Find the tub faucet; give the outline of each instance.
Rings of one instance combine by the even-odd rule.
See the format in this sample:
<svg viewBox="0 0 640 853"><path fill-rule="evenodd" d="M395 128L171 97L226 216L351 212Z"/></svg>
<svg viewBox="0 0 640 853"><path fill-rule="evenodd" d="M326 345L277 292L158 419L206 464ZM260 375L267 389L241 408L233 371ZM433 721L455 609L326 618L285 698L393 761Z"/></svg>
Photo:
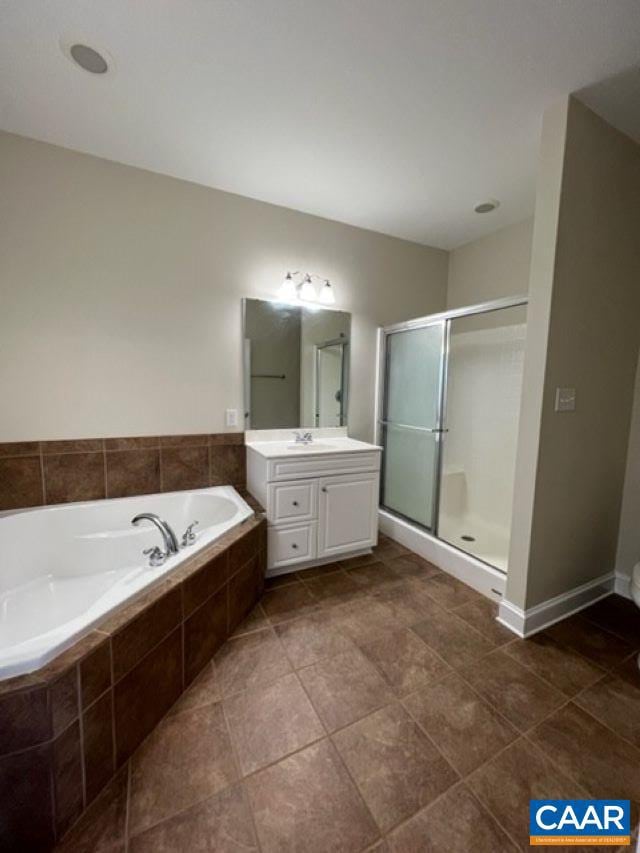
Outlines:
<svg viewBox="0 0 640 853"><path fill-rule="evenodd" d="M187 526L185 533L184 533L182 537L181 544L183 548L187 547L194 544L197 538L197 533L196 535L192 529L200 523L196 520Z"/></svg>
<svg viewBox="0 0 640 853"><path fill-rule="evenodd" d="M165 547L165 558L172 554L177 554L179 550L178 542L175 534L169 524L154 513L142 513L135 516L132 520L132 524L136 526L142 521L147 520L154 524L158 529L162 536Z"/></svg>
<svg viewBox="0 0 640 853"><path fill-rule="evenodd" d="M143 555L148 556L149 558L149 565L152 567L157 567L163 564L166 560L168 556L168 553L161 550L157 545L151 548L143 550Z"/></svg>

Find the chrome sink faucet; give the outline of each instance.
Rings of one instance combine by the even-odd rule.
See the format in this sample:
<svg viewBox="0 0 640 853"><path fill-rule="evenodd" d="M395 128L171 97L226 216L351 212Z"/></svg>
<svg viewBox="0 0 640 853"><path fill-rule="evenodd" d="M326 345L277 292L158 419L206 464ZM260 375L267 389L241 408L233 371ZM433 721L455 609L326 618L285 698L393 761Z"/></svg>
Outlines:
<svg viewBox="0 0 640 853"><path fill-rule="evenodd" d="M297 430L293 432L296 444L302 444L306 445L313 442L313 437L312 433L308 431L303 433Z"/></svg>
<svg viewBox="0 0 640 853"><path fill-rule="evenodd" d="M149 557L149 564L153 567L162 565L170 555L178 553L179 549L178 542L175 533L167 522L161 519L155 513L142 513L135 516L132 520L132 524L136 526L143 521L149 521L155 525L159 531L163 539L165 550L163 551L156 546L152 548L143 550L143 554Z"/></svg>

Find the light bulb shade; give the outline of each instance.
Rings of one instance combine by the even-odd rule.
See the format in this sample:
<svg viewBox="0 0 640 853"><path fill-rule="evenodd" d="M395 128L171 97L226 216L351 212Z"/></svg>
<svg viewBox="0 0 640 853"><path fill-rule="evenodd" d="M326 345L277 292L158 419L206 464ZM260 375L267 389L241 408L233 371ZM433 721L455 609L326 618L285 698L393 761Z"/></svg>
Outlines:
<svg viewBox="0 0 640 853"><path fill-rule="evenodd" d="M297 288L295 283L292 278L290 273L287 274L280 287L279 292L280 298L288 301L295 300L297 296Z"/></svg>
<svg viewBox="0 0 640 853"><path fill-rule="evenodd" d="M319 302L326 305L330 305L335 304L335 297L332 286L328 280L326 280L320 291Z"/></svg>
<svg viewBox="0 0 640 853"><path fill-rule="evenodd" d="M306 301L316 301L317 297L316 290L309 276L307 276L301 286L300 291L300 298Z"/></svg>

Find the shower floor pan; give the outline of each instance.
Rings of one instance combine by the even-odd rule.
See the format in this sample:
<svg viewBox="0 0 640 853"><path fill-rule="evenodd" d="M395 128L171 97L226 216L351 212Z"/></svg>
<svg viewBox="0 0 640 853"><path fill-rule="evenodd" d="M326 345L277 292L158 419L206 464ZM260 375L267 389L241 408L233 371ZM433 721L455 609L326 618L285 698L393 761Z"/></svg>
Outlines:
<svg viewBox="0 0 640 853"><path fill-rule="evenodd" d="M440 515L439 524L439 538L501 571L506 573L508 564L509 542L508 530L490 525L482 518L471 516Z"/></svg>

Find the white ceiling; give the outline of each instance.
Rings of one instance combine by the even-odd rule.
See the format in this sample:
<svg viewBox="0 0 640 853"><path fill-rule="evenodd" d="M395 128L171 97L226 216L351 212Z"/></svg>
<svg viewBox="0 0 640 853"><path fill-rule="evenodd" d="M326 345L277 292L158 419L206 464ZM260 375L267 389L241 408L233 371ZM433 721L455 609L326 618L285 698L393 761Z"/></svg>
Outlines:
<svg viewBox="0 0 640 853"><path fill-rule="evenodd" d="M557 98L625 70L640 60L640 2L636 0L54 0L0 0L0 128L74 149L427 244L449 248L528 216L533 210L535 166L541 114ZM112 55L116 72L100 78L79 70L63 55L59 41L82 41ZM475 203L488 197L500 199L500 209L483 217L471 212ZM614 117L625 121L625 104Z"/></svg>

